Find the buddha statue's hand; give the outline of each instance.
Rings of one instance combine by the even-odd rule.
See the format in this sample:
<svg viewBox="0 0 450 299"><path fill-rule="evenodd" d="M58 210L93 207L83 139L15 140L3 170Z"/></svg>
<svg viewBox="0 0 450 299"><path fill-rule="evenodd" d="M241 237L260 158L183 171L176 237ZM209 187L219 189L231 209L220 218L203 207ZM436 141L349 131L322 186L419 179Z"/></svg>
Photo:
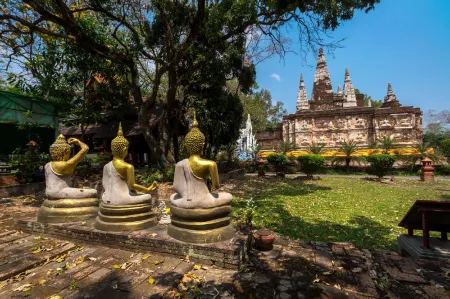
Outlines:
<svg viewBox="0 0 450 299"><path fill-rule="evenodd" d="M147 188L148 193L149 192L153 191L158 187L158 183L155 181L154 181L151 186Z"/></svg>
<svg viewBox="0 0 450 299"><path fill-rule="evenodd" d="M80 145L80 141L81 142L79 139L75 138L69 138L68 141L69 144L75 144Z"/></svg>
<svg viewBox="0 0 450 299"><path fill-rule="evenodd" d="M69 138L68 141L69 144L75 144L81 147L82 150L87 151L89 148L85 143L76 138Z"/></svg>

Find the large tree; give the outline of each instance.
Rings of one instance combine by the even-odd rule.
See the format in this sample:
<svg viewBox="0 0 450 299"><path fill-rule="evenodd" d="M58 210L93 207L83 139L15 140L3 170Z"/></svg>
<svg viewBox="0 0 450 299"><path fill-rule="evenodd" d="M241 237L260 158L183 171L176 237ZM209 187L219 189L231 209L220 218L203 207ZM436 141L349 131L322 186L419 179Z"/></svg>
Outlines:
<svg viewBox="0 0 450 299"><path fill-rule="evenodd" d="M261 131L266 129L275 128L281 121L283 115L287 113L286 109L284 109L284 105L282 101L278 101L274 104L272 104L272 97L269 91L265 89L262 89L251 94L241 96L241 100L244 108L244 121L246 118L247 114L250 114L252 122L252 126L254 131Z"/></svg>
<svg viewBox="0 0 450 299"><path fill-rule="evenodd" d="M170 150L172 144L177 148L178 137L187 107L181 105L179 94L184 82L188 81L192 74L202 68L205 59L221 57L228 49L238 47L237 52L241 54L240 61L244 64L244 55L235 40L251 36L252 46L244 45L256 60L276 53L283 54L288 50L283 27L287 25L298 25L302 50L315 49L319 46L333 46L324 37L327 30L336 28L341 22L352 18L355 10L370 11L379 0L326 0L282 1L260 0L236 1L180 1L158 0L103 1L97 0L78 1L72 0L0 0L0 40L8 49L8 57L13 57L18 50L46 39L71 42L84 51L115 63L122 69L134 100L139 109L139 122L151 151L151 158L154 163L163 164L175 160ZM201 44L207 49L204 59L194 60L189 69L185 67L191 57L192 49ZM143 81L150 82L148 98L144 102L142 86ZM160 87L165 77L167 82L164 96L160 92ZM239 74L231 72L224 76L239 78ZM247 67L240 66L241 71Z"/></svg>

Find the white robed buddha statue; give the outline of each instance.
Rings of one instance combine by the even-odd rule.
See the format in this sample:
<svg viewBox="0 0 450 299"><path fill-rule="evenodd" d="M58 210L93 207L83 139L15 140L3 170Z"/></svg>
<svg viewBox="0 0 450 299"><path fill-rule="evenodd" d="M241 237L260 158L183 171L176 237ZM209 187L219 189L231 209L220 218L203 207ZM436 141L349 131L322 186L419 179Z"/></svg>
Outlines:
<svg viewBox="0 0 450 299"><path fill-rule="evenodd" d="M72 184L72 175L76 167L83 159L89 149L86 144L75 138L70 138L67 143L64 135L59 135L55 142L50 147L50 155L53 160L45 165L45 183L46 187L45 191L47 199L44 202L38 213L38 221L45 223L60 223L71 222L89 219L97 215L98 207L97 190L88 188L74 188ZM79 146L80 150L77 154L70 158L71 149L69 144L75 144Z"/></svg>
<svg viewBox="0 0 450 299"><path fill-rule="evenodd" d="M198 127L198 123L194 113L194 119L192 127L185 139L185 146L190 155L188 159L184 159L176 164L173 186L172 188L177 192L170 197L172 220L168 228L168 233L171 237L185 242L194 243L209 243L227 240L233 237L235 233L233 228L230 223L229 214L232 209L230 205L232 199L232 195L226 192L210 192L207 186L206 182L209 178L212 183L212 189L220 189L218 170L215 162L201 158L200 155L203 151L205 143L205 137Z"/></svg>
<svg viewBox="0 0 450 299"><path fill-rule="evenodd" d="M104 166L103 173L102 183L104 191L101 198L100 210L95 223L97 229L108 231L127 231L144 229L157 224L156 216L152 209L151 197L150 192L156 189L157 183L154 181L150 187L145 187L140 185L135 182L135 171L133 166L123 160L128 154L128 149L129 143L123 135L121 124L119 124L118 135L111 141L111 148L113 160Z"/></svg>

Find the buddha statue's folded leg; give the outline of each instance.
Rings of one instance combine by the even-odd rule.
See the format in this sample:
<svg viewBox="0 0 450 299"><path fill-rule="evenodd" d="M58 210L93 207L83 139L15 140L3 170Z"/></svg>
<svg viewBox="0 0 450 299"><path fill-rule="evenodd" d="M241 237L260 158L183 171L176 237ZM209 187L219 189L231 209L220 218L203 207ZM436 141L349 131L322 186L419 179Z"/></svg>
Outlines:
<svg viewBox="0 0 450 299"><path fill-rule="evenodd" d="M130 195L130 199L128 203L125 204L132 204L149 203L151 200L151 195L149 194L141 194L139 195Z"/></svg>
<svg viewBox="0 0 450 299"><path fill-rule="evenodd" d="M95 189L73 188L71 187L66 187L56 192L56 191L47 192L47 195L49 199L74 199L93 198L97 198L97 190Z"/></svg>

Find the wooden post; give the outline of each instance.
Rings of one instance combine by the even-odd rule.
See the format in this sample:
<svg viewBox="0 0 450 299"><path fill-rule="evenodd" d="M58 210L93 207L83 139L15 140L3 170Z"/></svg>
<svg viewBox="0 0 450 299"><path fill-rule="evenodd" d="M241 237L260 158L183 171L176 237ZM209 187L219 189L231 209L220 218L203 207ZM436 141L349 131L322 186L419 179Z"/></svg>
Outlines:
<svg viewBox="0 0 450 299"><path fill-rule="evenodd" d="M429 226L429 217L428 212L424 211L422 215L422 219L423 237L423 245L425 249L430 249L430 245Z"/></svg>
<svg viewBox="0 0 450 299"><path fill-rule="evenodd" d="M414 233L412 228L408 228L408 236L412 237L413 235L414 237Z"/></svg>
<svg viewBox="0 0 450 299"><path fill-rule="evenodd" d="M440 237L441 241L448 241L447 232L445 231L441 231L441 239Z"/></svg>

